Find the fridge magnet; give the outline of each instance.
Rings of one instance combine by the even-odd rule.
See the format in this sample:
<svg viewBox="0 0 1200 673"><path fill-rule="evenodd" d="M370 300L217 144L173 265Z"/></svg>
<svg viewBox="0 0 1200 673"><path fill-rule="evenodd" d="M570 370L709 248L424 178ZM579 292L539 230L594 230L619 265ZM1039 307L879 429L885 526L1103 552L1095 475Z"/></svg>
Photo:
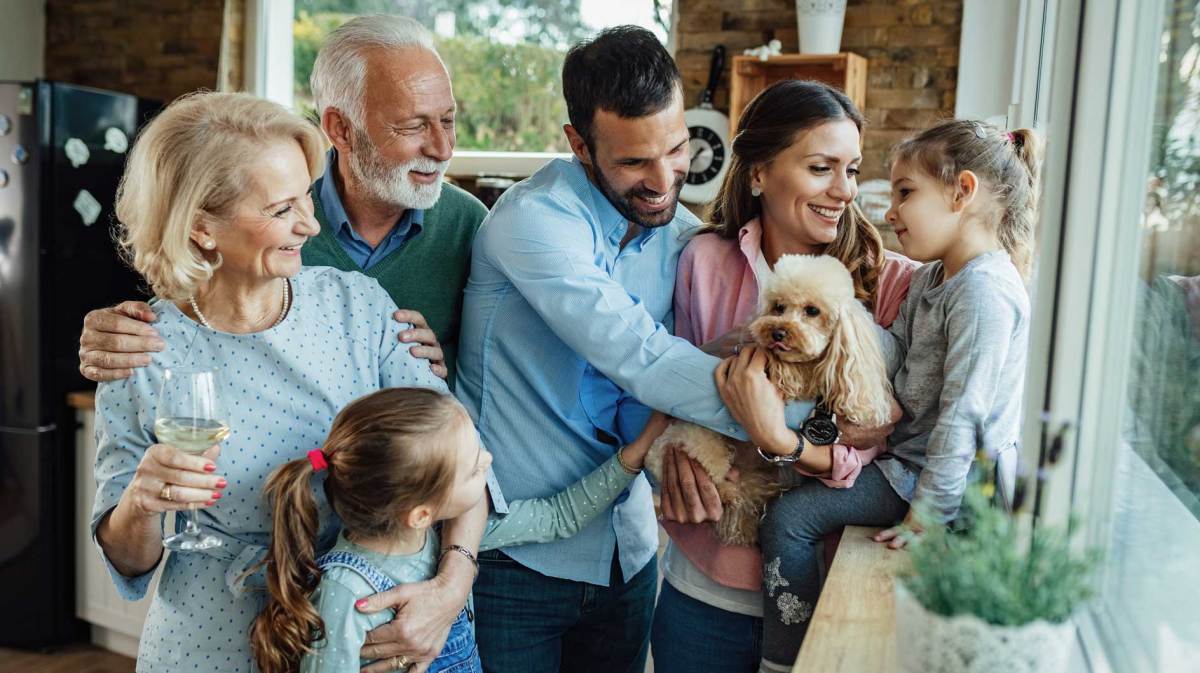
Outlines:
<svg viewBox="0 0 1200 673"><path fill-rule="evenodd" d="M115 153L124 154L128 148L128 139L126 135L120 128L114 127L109 127L105 133L105 141L104 148Z"/></svg>
<svg viewBox="0 0 1200 673"><path fill-rule="evenodd" d="M77 138L69 138L64 145L63 149L68 159L74 168L78 168L87 163L90 157L90 152L86 144Z"/></svg>
<svg viewBox="0 0 1200 673"><path fill-rule="evenodd" d="M85 226L90 226L95 223L99 216L102 209L101 205L97 199L84 188L78 194L73 204L74 208L80 215Z"/></svg>

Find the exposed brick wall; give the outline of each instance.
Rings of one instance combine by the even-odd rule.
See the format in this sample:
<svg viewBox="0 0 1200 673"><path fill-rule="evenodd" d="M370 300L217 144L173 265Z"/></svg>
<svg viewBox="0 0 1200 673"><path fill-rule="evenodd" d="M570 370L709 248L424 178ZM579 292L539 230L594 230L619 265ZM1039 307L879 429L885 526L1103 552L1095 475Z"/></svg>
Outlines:
<svg viewBox="0 0 1200 673"><path fill-rule="evenodd" d="M225 0L46 0L46 39L45 72L47 78L120 91L165 101L199 88L216 89L219 83L221 43L223 28L226 22Z"/></svg>
<svg viewBox="0 0 1200 673"><path fill-rule="evenodd" d="M869 59L865 115L870 123L864 138L863 180L885 177L886 153L895 142L941 118L953 116L962 10L962 0L849 0L842 38L842 50L859 54ZM786 54L798 51L794 0L679 0L676 59L683 73L687 106L696 104L707 79L711 49L717 44L724 44L730 56L779 38ZM729 69L728 63L716 99L716 107L728 111Z"/></svg>

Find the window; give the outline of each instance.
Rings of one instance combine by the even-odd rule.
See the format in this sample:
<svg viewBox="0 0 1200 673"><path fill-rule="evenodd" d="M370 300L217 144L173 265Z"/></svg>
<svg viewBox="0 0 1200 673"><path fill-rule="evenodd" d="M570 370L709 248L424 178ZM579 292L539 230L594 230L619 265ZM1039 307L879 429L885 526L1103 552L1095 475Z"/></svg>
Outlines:
<svg viewBox="0 0 1200 673"><path fill-rule="evenodd" d="M1060 524L1073 512L1081 517L1084 542L1104 548L1107 558L1097 583L1098 597L1078 621L1084 668L1094 671L1192 671L1200 654L1200 417L1200 21L1195 0L1029 0L1025 33L1029 55L1018 88L1037 110L1020 114L1044 122L1050 142L1045 174L1040 264L1027 404L1027 426L1023 443L1026 461L1037 463L1054 445L1065 448L1065 459L1039 493L1044 518Z"/></svg>
<svg viewBox="0 0 1200 673"><path fill-rule="evenodd" d="M667 42L672 0L641 0L618 3L600 0L294 0L294 99L298 109L311 110L312 102L308 81L314 58L327 33L358 14L387 13L412 17L436 33L439 51L450 72L458 105L456 162L461 175L462 158L479 160L476 152L533 153L535 166L552 154L570 152L561 127L566 121L566 109L561 90L561 65L567 49L574 42L608 26L632 23L648 28ZM529 162L510 155L500 158L505 172L528 173Z"/></svg>

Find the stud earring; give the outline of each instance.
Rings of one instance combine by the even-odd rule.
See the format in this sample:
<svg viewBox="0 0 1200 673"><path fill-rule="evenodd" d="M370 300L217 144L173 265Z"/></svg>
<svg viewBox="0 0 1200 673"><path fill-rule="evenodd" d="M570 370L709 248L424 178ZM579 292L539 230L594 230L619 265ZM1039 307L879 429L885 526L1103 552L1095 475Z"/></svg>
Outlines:
<svg viewBox="0 0 1200 673"><path fill-rule="evenodd" d="M205 241L204 245L204 249L211 250L215 248L215 241L214 241L210 239L210 240Z"/></svg>
<svg viewBox="0 0 1200 673"><path fill-rule="evenodd" d="M751 191L752 196L757 197L761 196L762 190L757 186L752 186Z"/></svg>

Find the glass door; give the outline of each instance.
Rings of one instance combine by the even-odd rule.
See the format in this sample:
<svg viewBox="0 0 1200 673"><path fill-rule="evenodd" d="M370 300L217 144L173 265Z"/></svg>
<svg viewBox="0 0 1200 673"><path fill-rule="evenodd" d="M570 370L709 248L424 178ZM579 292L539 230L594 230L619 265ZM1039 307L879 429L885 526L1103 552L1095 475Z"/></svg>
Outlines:
<svg viewBox="0 0 1200 673"><path fill-rule="evenodd" d="M1062 452L1057 468L1043 472L1037 500L1044 520L1062 524L1074 513L1082 523L1081 543L1102 547L1107 555L1094 602L1079 618L1080 640L1089 670L1191 671L1200 657L1200 373L1200 20L1197 0L1050 0L1037 4L1042 11L1042 57L1037 68L1027 67L1022 91L1035 91L1051 150L1047 156L1023 458L1027 464L1045 466L1051 453Z"/></svg>

